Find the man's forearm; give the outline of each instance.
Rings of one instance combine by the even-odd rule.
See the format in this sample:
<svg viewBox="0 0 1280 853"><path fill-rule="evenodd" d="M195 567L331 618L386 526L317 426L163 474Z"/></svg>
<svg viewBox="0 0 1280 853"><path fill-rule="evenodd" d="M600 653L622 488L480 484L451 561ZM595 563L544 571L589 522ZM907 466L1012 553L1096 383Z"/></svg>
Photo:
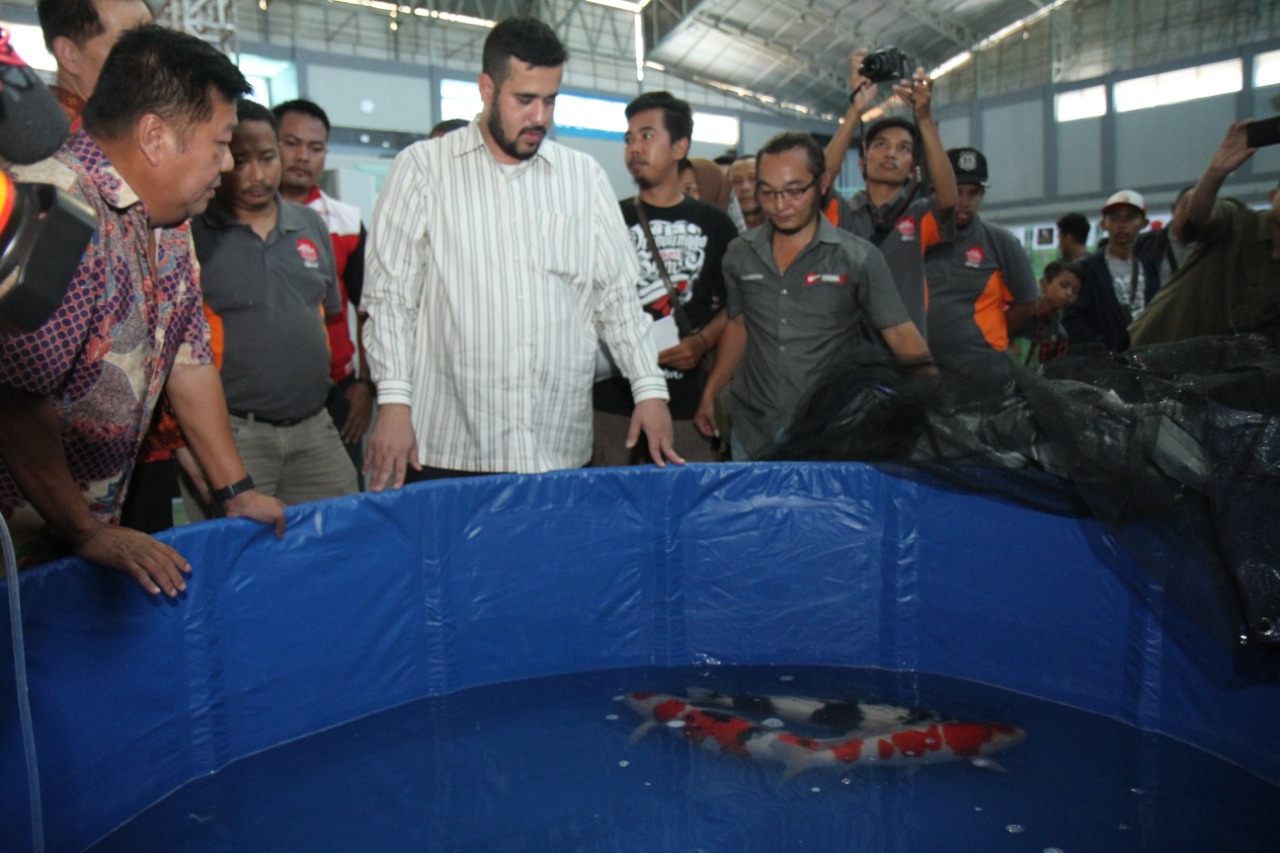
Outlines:
<svg viewBox="0 0 1280 853"><path fill-rule="evenodd" d="M91 512L84 495L69 470L61 435L61 425L54 407L43 397L12 389L0 388L0 455L19 489L34 509L51 525L77 544L89 538L100 523Z"/></svg>
<svg viewBox="0 0 1280 853"><path fill-rule="evenodd" d="M936 122L931 112L925 115L917 116L917 123L925 149L928 170L936 193L935 202L939 212L945 217L949 217L958 202L958 190L953 169L940 135Z"/></svg>
<svg viewBox="0 0 1280 853"><path fill-rule="evenodd" d="M1184 238L1198 239L1210 225L1218 194L1229 173L1211 165L1200 178L1189 196Z"/></svg>
<svg viewBox="0 0 1280 853"><path fill-rule="evenodd" d="M220 489L240 481L246 476L246 471L231 434L229 418L223 389L217 369L212 365L177 364L172 368L166 389L170 404L187 442L203 468L211 488Z"/></svg>
<svg viewBox="0 0 1280 853"><path fill-rule="evenodd" d="M843 122L833 135L825 150L825 167L832 183L837 178L844 166L845 159L857 131L862 112L860 108L851 104L847 111Z"/></svg>

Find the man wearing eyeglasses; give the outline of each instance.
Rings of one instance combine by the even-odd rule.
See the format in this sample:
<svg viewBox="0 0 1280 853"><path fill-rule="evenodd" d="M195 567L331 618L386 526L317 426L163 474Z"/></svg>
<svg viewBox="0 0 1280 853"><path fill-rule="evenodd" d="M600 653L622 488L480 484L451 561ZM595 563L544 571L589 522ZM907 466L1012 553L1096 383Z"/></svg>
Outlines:
<svg viewBox="0 0 1280 853"><path fill-rule="evenodd" d="M851 352L862 347L886 348L901 363L923 371L934 370L927 345L904 306L883 257L868 242L833 226L819 213L828 183L822 150L808 134L791 131L773 136L757 156L757 194L767 222L732 242L723 260L729 320L720 341L716 363L707 381L694 422L705 436L717 435L714 413L714 396L732 378L732 460L760 459L783 437L799 401L831 369L846 363Z"/></svg>
<svg viewBox="0 0 1280 853"><path fill-rule="evenodd" d="M1108 234L1107 246L1079 261L1082 278L1082 289L1076 302L1066 310L1062 319L1074 351L1087 344L1100 345L1109 351L1121 351L1129 346L1128 325L1142 315L1148 301L1153 298L1160 285L1158 273L1151 261L1136 252L1137 237L1147 224L1145 199L1138 192L1126 189L1113 193L1102 209L1102 230Z"/></svg>

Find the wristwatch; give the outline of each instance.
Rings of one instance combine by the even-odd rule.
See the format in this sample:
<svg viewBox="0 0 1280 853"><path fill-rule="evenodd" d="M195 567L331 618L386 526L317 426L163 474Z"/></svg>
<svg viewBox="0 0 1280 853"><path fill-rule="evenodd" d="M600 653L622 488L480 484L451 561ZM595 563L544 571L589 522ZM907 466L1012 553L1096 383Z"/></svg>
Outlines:
<svg viewBox="0 0 1280 853"><path fill-rule="evenodd" d="M213 497L220 503L224 503L247 491L254 489L255 485L253 480L250 476L246 476L241 480L237 482L216 490L212 492Z"/></svg>

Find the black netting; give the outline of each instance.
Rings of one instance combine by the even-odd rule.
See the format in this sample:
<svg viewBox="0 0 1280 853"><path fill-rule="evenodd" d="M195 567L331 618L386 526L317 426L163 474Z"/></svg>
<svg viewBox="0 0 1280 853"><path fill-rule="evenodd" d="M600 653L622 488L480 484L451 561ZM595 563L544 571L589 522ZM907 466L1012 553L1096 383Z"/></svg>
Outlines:
<svg viewBox="0 0 1280 853"><path fill-rule="evenodd" d="M1049 363L1043 375L1014 366L998 380L982 382L956 375L914 380L876 353L859 354L851 365L821 382L800 409L787 439L772 451L772 460L855 460L883 464L894 474L989 494L1047 512L1094 516L1174 600L1225 644L1280 648L1280 447L1280 356L1273 341L1261 336L1206 337L1117 354L1085 353Z"/></svg>

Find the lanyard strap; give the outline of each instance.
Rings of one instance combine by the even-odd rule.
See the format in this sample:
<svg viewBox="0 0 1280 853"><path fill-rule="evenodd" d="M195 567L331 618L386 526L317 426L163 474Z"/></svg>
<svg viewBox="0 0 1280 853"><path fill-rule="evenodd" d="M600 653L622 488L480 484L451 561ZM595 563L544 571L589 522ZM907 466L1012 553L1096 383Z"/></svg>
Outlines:
<svg viewBox="0 0 1280 853"><path fill-rule="evenodd" d="M651 230L644 204L637 195L634 200L639 222L644 232L649 250L656 265L667 290L679 333L682 338L694 333L692 327L689 323L677 291L670 277Z"/></svg>

